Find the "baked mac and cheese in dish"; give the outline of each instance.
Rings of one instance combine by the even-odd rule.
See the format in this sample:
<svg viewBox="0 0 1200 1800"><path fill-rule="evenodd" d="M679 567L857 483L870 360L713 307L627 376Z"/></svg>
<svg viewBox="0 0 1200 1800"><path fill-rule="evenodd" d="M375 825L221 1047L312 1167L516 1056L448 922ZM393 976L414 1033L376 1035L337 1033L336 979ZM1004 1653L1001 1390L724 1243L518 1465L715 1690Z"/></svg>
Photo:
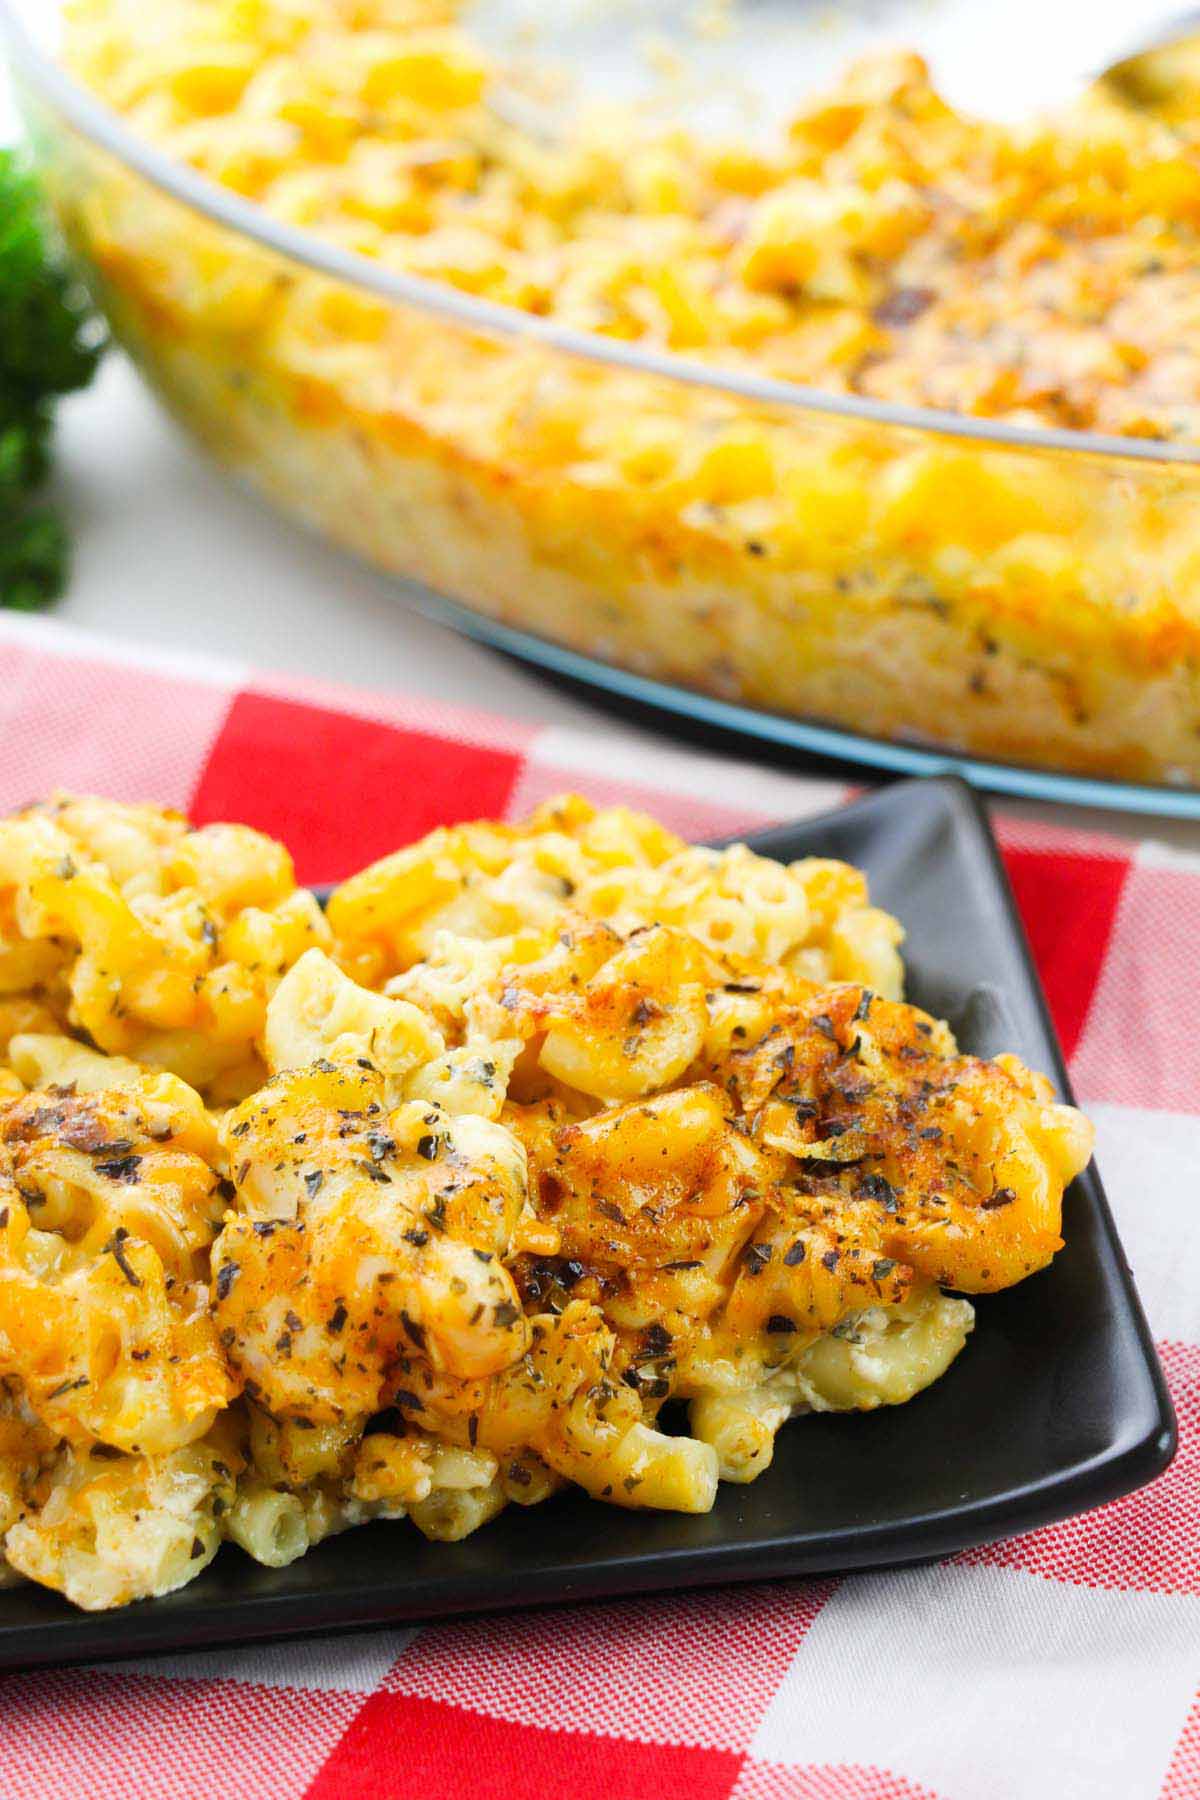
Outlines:
<svg viewBox="0 0 1200 1800"><path fill-rule="evenodd" d="M629 109L560 106L549 136L510 107L515 70L457 26L440 0L70 0L67 63L144 140L316 243L365 259L361 268L433 284L409 303L324 275L190 209L77 139L48 170L68 231L90 264L113 321L173 406L221 457L332 537L497 619L618 664L754 706L829 720L850 729L1108 776L1193 785L1200 777L1200 476L1187 462L1137 461L1120 444L1198 446L1200 363L1191 326L1200 293L1200 131L1194 110L1093 92L1062 116L1003 128L952 112L915 55L875 56L771 133L717 140ZM952 419L1103 434L1116 450L1008 446L954 435ZM948 432L812 408L814 393L941 410ZM448 294L509 309L501 331L439 315L433 300ZM727 384L746 375L791 384L795 400L749 401ZM590 360L537 338L534 324L586 333ZM629 346L668 357L660 373L603 360ZM687 358L698 385L671 375L672 358Z"/></svg>
<svg viewBox="0 0 1200 1800"><path fill-rule="evenodd" d="M618 1507L708 1511L721 1481L750 1482L770 1465L776 1433L796 1415L901 1404L943 1374L968 1341L974 1295L1003 1289L1045 1266L1059 1249L1063 1190L1090 1157L1091 1127L1016 1058L962 1055L947 1025L903 1002L899 923L874 905L857 870L818 858L781 866L748 850L691 847L648 818L566 797L517 825L483 822L440 829L343 882L323 911L295 882L283 847L241 826L202 827L155 808L60 796L0 822L0 1536L5 1567L95 1609L168 1592L197 1575L227 1538L268 1566L286 1565L327 1535L373 1518L408 1519L430 1539L459 1540L509 1505L530 1506L570 1486Z"/></svg>

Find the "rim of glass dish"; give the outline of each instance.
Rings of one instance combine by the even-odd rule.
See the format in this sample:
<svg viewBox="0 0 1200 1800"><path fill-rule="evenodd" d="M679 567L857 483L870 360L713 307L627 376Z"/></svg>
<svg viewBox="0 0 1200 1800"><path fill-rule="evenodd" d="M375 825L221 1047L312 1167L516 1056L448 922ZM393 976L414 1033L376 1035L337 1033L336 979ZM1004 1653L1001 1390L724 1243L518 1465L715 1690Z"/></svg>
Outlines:
<svg viewBox="0 0 1200 1800"><path fill-rule="evenodd" d="M180 203L293 262L393 302L429 312L486 335L525 339L580 359L752 401L871 424L976 441L992 446L1141 462L1200 464L1200 446L977 418L939 409L894 405L858 396L838 394L740 370L713 368L678 355L576 329L505 304L479 299L444 283L388 269L370 257L342 249L312 233L291 226L136 136L113 110L70 76L30 35L11 0L0 0L0 38L6 40L11 62L67 120L73 128Z"/></svg>
<svg viewBox="0 0 1200 1800"><path fill-rule="evenodd" d="M1151 784L999 761L946 747L874 737L814 719L762 710L602 661L550 639L501 622L433 590L417 586L405 598L418 612L487 646L603 694L737 738L755 747L800 752L898 777L958 776L976 789L1013 798L1041 800L1114 812L1200 822L1200 789Z"/></svg>

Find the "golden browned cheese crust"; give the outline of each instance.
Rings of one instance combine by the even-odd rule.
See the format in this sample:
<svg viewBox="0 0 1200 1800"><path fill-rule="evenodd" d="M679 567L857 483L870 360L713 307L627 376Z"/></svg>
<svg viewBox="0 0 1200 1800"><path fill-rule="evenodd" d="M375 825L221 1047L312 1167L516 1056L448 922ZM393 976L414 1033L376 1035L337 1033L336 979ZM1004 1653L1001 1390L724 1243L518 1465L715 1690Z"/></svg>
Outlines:
<svg viewBox="0 0 1200 1800"><path fill-rule="evenodd" d="M1189 785L1200 781L1200 509L1194 468L1003 448L765 404L482 336L278 262L105 164L82 179L75 158L60 183L65 224L96 267L115 319L174 404L217 453L328 534L501 620L626 666L760 707L819 717L853 730L1091 773ZM1091 94L1062 116L1008 128L957 115L942 102L919 58L897 54L862 64L766 143L711 142L637 118L579 115L556 142L514 126L502 103L511 73L449 22L453 6L395 8L381 0L173 0L150 11L127 0L74 0L68 48L73 66L148 139L287 222L381 263L554 322L737 372L991 419L1193 444L1197 439L1200 150L1187 66L1161 60L1145 92Z"/></svg>
<svg viewBox="0 0 1200 1800"><path fill-rule="evenodd" d="M1195 292L1200 163L1186 119L1167 126L1100 93L1048 123L1007 128L957 114L941 100L916 54L880 55L849 69L836 89L799 109L786 131L757 146L710 141L627 114L578 122L551 143L520 131L494 93L506 70L466 34L378 5L347 7L339 0L173 0L150 21L126 0L73 0L72 55L82 70L151 137L279 215L402 268L580 328L754 367L797 382L972 413L1155 436L1195 437L1200 368L1187 343L1188 295ZM730 488L750 477L726 454L719 460ZM667 456L670 437L649 434L642 457Z"/></svg>
<svg viewBox="0 0 1200 1800"><path fill-rule="evenodd" d="M16 1377L42 1422L71 1443L100 1442L122 1451L170 1451L203 1435L238 1391L226 1368L204 1298L208 1254L225 1202L215 1163L216 1136L196 1096L173 1077L148 1075L100 1094L79 1095L62 1088L41 1089L6 1106L0 1117L0 1377Z"/></svg>
<svg viewBox="0 0 1200 1800"><path fill-rule="evenodd" d="M974 1317L965 1294L996 1291L1046 1265L1060 1245L1062 1191L1091 1151L1088 1123L1015 1059L961 1056L947 1027L901 1001L900 926L872 904L861 873L830 860L778 865L747 850L693 848L645 816L563 797L518 826L483 821L438 831L350 878L332 896L322 936L259 987L260 1024L235 1047L263 1070L254 1091L217 1113L175 1073L146 1067L148 996L206 941L190 928L201 873L227 949L241 931L272 942L277 903L304 916L310 897L279 889L282 849L229 826L194 834L170 814L67 799L0 825L0 867L14 871L7 954L21 979L6 1012L0 1111L0 1536L7 1568L96 1608L169 1592L199 1573L226 1538L273 1567L364 1519L407 1517L431 1539L460 1539L510 1504L531 1506L569 1485L620 1507L708 1511L720 1480L751 1481L770 1464L777 1431L803 1413L901 1404L943 1374L965 1345ZM72 1011L106 972L122 974L127 1056L85 1042ZM71 871L43 861L62 818L75 821ZM178 891L182 936L162 928ZM89 921L104 915L103 961Z"/></svg>

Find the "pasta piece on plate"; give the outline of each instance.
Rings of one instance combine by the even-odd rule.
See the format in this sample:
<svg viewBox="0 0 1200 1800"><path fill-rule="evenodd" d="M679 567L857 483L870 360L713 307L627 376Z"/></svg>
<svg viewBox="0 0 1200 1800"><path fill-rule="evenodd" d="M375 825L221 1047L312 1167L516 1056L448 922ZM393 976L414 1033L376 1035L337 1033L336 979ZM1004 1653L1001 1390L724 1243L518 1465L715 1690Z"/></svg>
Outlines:
<svg viewBox="0 0 1200 1800"><path fill-rule="evenodd" d="M236 1393L205 1301L208 1252L225 1204L222 1178L215 1172L216 1134L199 1098L172 1074L150 1074L94 1094L54 1088L33 1092L0 1110L0 1376L17 1378L38 1419L68 1442L84 1447L94 1440L128 1452L164 1453L204 1435Z"/></svg>
<svg viewBox="0 0 1200 1800"><path fill-rule="evenodd" d="M621 807L598 809L570 795L542 806L521 826L474 824L440 830L342 883L330 900L329 914L343 958L372 986L430 955L440 929L466 937L498 939L551 923L568 906L626 932L642 924L680 925L711 948L775 961L817 979L860 979L893 998L901 994L900 925L870 903L863 875L845 864L809 858L785 867L740 845L721 851L691 846L646 816Z"/></svg>
<svg viewBox="0 0 1200 1800"><path fill-rule="evenodd" d="M86 1448L65 1447L45 1479L45 1500L10 1527L4 1543L7 1560L22 1575L58 1590L82 1609L97 1610L170 1593L194 1578L213 1559L223 1537L221 1518L233 1501L233 1449L220 1436L155 1455L109 1455L102 1444Z"/></svg>
<svg viewBox="0 0 1200 1800"><path fill-rule="evenodd" d="M251 1091L263 1074L255 1043L264 1026L266 1002L277 981L309 946L329 943L329 929L312 895L296 887L290 855L282 846L243 825L213 825L192 831L182 816L159 808L63 795L0 821L0 992L44 1003L61 1025L85 1035L101 1050L168 1069L220 1099ZM44 1030L44 1021L21 1028Z"/></svg>

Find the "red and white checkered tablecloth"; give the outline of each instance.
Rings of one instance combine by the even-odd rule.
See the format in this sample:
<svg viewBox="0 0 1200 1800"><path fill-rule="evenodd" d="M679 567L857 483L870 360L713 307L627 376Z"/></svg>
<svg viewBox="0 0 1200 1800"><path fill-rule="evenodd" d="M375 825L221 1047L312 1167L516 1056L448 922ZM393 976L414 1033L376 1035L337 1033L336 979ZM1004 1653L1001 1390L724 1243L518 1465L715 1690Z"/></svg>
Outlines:
<svg viewBox="0 0 1200 1800"><path fill-rule="evenodd" d="M1098 1125L1098 1157L1181 1416L1182 1448L1172 1468L1144 1491L1084 1517L922 1568L813 1582L782 1582L76 1670L36 1672L0 1680L1 1800L301 1800L505 1800L530 1794L588 1800L1199 1800L1200 1783L1200 854L1000 819L1000 837L1079 1095ZM821 809L840 798L838 786L633 742L617 733L540 729L407 697L260 676L233 666L128 657L39 620L0 619L0 811L59 785L176 805L200 821L240 818L288 841L304 881L331 880L443 820L517 814L562 787L647 807L689 835L739 830Z"/></svg>

